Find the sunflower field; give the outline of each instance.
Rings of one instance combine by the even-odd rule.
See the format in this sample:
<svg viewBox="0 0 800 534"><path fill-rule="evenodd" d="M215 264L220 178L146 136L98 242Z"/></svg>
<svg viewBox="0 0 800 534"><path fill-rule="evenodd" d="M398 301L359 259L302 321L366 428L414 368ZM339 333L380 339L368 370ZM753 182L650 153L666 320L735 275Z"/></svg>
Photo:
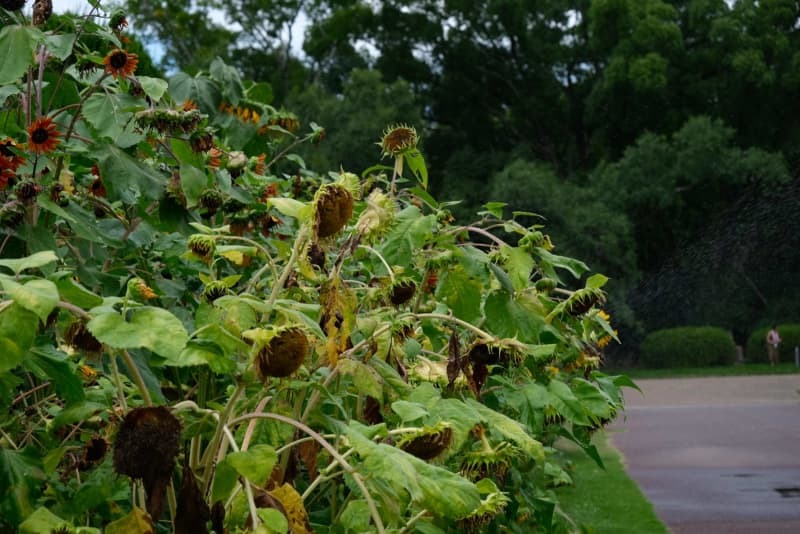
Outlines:
<svg viewBox="0 0 800 534"><path fill-rule="evenodd" d="M392 532L569 532L580 528L561 510L553 488L571 483L570 471L557 450L558 439L572 441L600 463L590 438L624 408L620 389L631 381L599 372L603 348L617 336L603 307L606 276L590 273L582 261L556 254L554 245L532 213L504 213L503 204L488 202L471 222L456 222L448 209L455 203L432 198L419 132L410 124L389 124L375 144L375 165L367 169L309 169L294 149L325 142L325 129L272 106L270 86L248 81L218 58L196 76L179 72L166 79L136 74L139 58L128 47L125 13L96 3L86 16L51 15L48 1L37 0L29 16L18 0L0 1L0 501L0 531L25 533Z"/></svg>

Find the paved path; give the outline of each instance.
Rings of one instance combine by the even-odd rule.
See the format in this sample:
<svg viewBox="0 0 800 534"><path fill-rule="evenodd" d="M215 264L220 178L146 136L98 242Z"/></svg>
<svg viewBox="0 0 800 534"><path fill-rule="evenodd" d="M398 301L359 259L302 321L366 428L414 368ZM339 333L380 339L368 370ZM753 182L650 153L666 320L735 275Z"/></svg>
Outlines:
<svg viewBox="0 0 800 534"><path fill-rule="evenodd" d="M645 395L626 389L626 416L610 427L611 442L623 453L629 475L634 478L654 505L659 516L673 532L680 534L749 533L800 533L800 375L643 380L637 381Z"/></svg>

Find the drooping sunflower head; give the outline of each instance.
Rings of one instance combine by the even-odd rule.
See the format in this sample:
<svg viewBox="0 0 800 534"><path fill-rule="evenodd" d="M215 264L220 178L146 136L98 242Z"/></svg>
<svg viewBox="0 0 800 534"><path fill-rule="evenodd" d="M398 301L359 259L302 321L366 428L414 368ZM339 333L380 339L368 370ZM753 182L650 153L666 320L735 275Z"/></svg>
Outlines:
<svg viewBox="0 0 800 534"><path fill-rule="evenodd" d="M82 320L75 320L67 329L64 335L66 343L71 346L82 351L91 356L95 356L101 353L103 349L102 343L96 339L86 326L86 323Z"/></svg>
<svg viewBox="0 0 800 534"><path fill-rule="evenodd" d="M485 445L481 450L473 451L466 454L461 463L461 474L468 479L475 481L485 478L489 478L497 481L502 484L513 460L519 455L519 451L506 441L503 441L493 447Z"/></svg>
<svg viewBox="0 0 800 534"><path fill-rule="evenodd" d="M458 521L458 526L464 531L472 532L481 530L497 516L503 512L506 506L510 501L509 497L504 493L499 491L495 491L487 495L481 502L480 506L468 515Z"/></svg>
<svg viewBox="0 0 800 534"><path fill-rule="evenodd" d="M51 118L47 117L39 117L27 128L30 150L38 154L42 154L52 152L59 145L61 133L58 130L57 126Z"/></svg>
<svg viewBox="0 0 800 534"><path fill-rule="evenodd" d="M289 325L281 327L257 328L243 333L244 338L253 342L253 349L255 368L262 381L266 383L270 377L284 378L289 376L299 369L309 353L310 345L308 338L303 328L297 325Z"/></svg>
<svg viewBox="0 0 800 534"><path fill-rule="evenodd" d="M566 311L573 316L580 316L586 313L594 307L605 303L605 294L600 288L583 288L574 292L566 301Z"/></svg>
<svg viewBox="0 0 800 534"><path fill-rule="evenodd" d="M337 184L327 184L322 186L315 196L314 205L314 230L320 240L337 234L349 221L353 213L354 201L352 193L344 186Z"/></svg>
<svg viewBox="0 0 800 534"><path fill-rule="evenodd" d="M135 71L138 64L138 55L130 53L121 49L114 49L105 56L103 61L105 68L105 72L109 73L115 78L126 77L132 75Z"/></svg>
<svg viewBox="0 0 800 534"><path fill-rule="evenodd" d="M181 423L165 406L138 407L130 411L122 422L114 443L113 464L115 473L126 475L133 479L141 479L147 494L147 507L152 517L160 517L163 504L163 497L175 466L175 460L180 450Z"/></svg>
<svg viewBox="0 0 800 534"><path fill-rule="evenodd" d="M204 287L203 294L204 299L209 303L213 303L217 299L226 295L231 294L229 287L224 281L215 280L210 282Z"/></svg>
<svg viewBox="0 0 800 534"><path fill-rule="evenodd" d="M415 148L419 142L419 138L416 129L410 126L403 124L396 124L388 127L383 133L382 139L379 144L380 145L384 156L397 156Z"/></svg>
<svg viewBox="0 0 800 534"><path fill-rule="evenodd" d="M417 289L417 285L415 281L406 278L395 282L391 287L389 291L389 299L392 304L396 306L399 306L411 300L415 294Z"/></svg>
<svg viewBox="0 0 800 534"><path fill-rule="evenodd" d="M452 429L448 423L440 422L431 427L424 427L414 432L410 432L403 435L397 442L397 446L406 452L423 460L430 460L439 456L451 445L453 434Z"/></svg>
<svg viewBox="0 0 800 534"><path fill-rule="evenodd" d="M214 238L203 234L193 234L187 241L187 247L194 256L207 263L210 263L213 257L216 246Z"/></svg>

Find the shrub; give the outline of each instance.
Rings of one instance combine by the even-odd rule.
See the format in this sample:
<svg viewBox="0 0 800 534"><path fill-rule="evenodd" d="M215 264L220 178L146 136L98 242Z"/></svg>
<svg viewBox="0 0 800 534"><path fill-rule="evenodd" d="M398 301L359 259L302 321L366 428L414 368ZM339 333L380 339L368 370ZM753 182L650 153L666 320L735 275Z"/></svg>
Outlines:
<svg viewBox="0 0 800 534"><path fill-rule="evenodd" d="M800 324L785 324L783 325L778 325L778 331L782 341L779 347L779 361L793 361L794 355L794 348L800 345ZM746 352L746 359L750 362L767 362L768 358L766 348L766 336L770 327L764 327L753 331L747 341Z"/></svg>
<svg viewBox="0 0 800 534"><path fill-rule="evenodd" d="M735 343L729 332L721 328L715 327L680 327L655 331L647 335L641 344L640 353L640 362L647 367L699 367L711 365L724 365L733 363L735 356Z"/></svg>

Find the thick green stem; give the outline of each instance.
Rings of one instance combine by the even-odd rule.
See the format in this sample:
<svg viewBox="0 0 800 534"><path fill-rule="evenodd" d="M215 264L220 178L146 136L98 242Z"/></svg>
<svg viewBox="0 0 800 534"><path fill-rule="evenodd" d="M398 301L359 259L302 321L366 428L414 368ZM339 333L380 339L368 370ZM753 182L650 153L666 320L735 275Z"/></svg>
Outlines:
<svg viewBox="0 0 800 534"><path fill-rule="evenodd" d="M288 279L291 273L308 236L309 232L309 228L306 226L299 231L294 243L294 245L290 257L281 274L279 279L275 283L269 298L268 305L271 309L277 299L278 295Z"/></svg>
<svg viewBox="0 0 800 534"><path fill-rule="evenodd" d="M118 352L122 357L131 374L133 380L139 390L145 405L149 406L153 405L152 399L141 374L131 356L125 349Z"/></svg>
<svg viewBox="0 0 800 534"><path fill-rule="evenodd" d="M202 472L204 479L204 495L207 495L211 487L213 476L214 465L224 432L223 429L232 414L239 397L245 390L244 384L238 383L235 390L230 397L221 417L219 419L215 433L202 458L201 463L203 467Z"/></svg>

